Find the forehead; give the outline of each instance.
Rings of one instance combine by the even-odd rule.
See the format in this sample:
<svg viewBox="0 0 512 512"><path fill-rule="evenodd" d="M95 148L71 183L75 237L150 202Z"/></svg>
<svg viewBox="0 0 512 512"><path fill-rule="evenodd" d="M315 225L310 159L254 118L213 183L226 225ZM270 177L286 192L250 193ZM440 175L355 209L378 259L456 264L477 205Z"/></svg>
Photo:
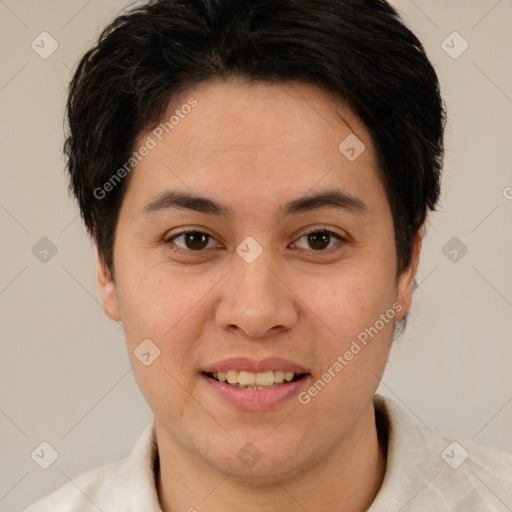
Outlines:
<svg viewBox="0 0 512 512"><path fill-rule="evenodd" d="M345 106L326 91L311 85L295 83L273 84L258 82L249 84L236 80L225 82L204 83L183 92L173 99L159 125L139 136L136 147L141 147L150 137L155 146L137 165L131 178L134 186L129 187L127 195L139 202L146 201L166 188L173 188L203 196L221 196L244 207L251 198L266 198L267 203L276 198L302 195L318 187L324 189L339 185L350 195L360 195L366 187L366 194L383 192L374 189L379 186L375 154L371 137L362 122ZM356 151L357 159L349 158L354 154L345 152L353 147Z"/></svg>
<svg viewBox="0 0 512 512"><path fill-rule="evenodd" d="M171 102L162 121L170 120L174 112L182 110L192 97L197 101L197 106L189 113L184 115L168 135L173 135L176 143L200 156L200 152L206 153L213 150L220 153L249 152L266 158L270 155L275 158L285 157L299 160L313 148L324 149L335 147L348 135L354 133L372 143L365 127L353 113L330 93L312 85L292 82L280 84L262 82L246 83L237 78L226 82L215 81L199 85L182 93Z"/></svg>

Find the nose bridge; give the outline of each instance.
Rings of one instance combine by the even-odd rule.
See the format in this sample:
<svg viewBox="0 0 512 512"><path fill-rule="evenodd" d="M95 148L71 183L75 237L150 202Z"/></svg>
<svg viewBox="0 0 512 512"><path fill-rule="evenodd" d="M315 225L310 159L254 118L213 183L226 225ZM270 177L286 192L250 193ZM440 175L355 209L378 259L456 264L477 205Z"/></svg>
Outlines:
<svg viewBox="0 0 512 512"><path fill-rule="evenodd" d="M252 337L264 337L271 329L282 328L289 328L296 319L295 305L292 294L275 275L279 275L277 258L272 254L270 249L265 248L249 236L238 246L233 259L233 265L229 280L229 287L224 296L217 312L217 321L224 327L237 327Z"/></svg>
<svg viewBox="0 0 512 512"><path fill-rule="evenodd" d="M270 277L275 277L274 273L270 270L275 263L275 259L268 248L259 252L248 242L244 247L241 243L237 252L240 257L235 259L234 268L234 273L236 277L236 283L237 293L241 295L246 300L252 298L274 300L277 298L278 292L274 289L276 284ZM247 251L245 255L240 256L243 251Z"/></svg>

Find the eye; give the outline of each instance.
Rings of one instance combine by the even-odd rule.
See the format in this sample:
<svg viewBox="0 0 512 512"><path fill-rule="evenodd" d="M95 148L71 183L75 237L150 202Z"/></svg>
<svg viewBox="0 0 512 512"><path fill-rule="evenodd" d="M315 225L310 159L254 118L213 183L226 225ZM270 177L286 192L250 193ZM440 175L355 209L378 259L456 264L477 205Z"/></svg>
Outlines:
<svg viewBox="0 0 512 512"><path fill-rule="evenodd" d="M165 239L165 243L172 243L180 250L190 252L204 252L204 249L210 248L221 247L215 240L211 235L197 230L187 230L175 234ZM293 245L303 249L311 249L316 252L325 252L335 246L347 241L342 237L331 230L323 229L316 229L304 234ZM298 244L303 240L310 247L302 247ZM180 243L176 243L179 239Z"/></svg>
<svg viewBox="0 0 512 512"><path fill-rule="evenodd" d="M213 237L205 233L195 230L190 230L177 233L169 237L164 241L167 243L172 243L182 250L196 252L201 252L203 249L208 248L208 243L209 239L213 241ZM176 243L176 241L181 239L183 245ZM214 244L213 247L218 247L218 244Z"/></svg>
<svg viewBox="0 0 512 512"><path fill-rule="evenodd" d="M332 248L331 242L333 242L333 238L339 242L333 246L337 245L341 242L347 241L342 237L332 231L324 229L317 229L309 232L303 235L294 245L298 245L301 240L305 240L305 241L313 250L317 252ZM309 249L306 247L298 247L304 249Z"/></svg>

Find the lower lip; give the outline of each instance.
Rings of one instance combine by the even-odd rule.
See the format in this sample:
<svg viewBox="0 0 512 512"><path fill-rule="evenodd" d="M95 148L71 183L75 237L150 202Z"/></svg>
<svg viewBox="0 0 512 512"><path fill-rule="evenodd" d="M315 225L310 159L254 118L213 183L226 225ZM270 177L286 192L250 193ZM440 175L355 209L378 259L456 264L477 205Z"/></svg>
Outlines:
<svg viewBox="0 0 512 512"><path fill-rule="evenodd" d="M275 409L294 397L298 394L300 388L304 386L309 377L307 375L296 381L283 384L267 390L248 390L234 387L211 378L204 374L201 375L209 386L225 400L240 409L251 411L262 411Z"/></svg>

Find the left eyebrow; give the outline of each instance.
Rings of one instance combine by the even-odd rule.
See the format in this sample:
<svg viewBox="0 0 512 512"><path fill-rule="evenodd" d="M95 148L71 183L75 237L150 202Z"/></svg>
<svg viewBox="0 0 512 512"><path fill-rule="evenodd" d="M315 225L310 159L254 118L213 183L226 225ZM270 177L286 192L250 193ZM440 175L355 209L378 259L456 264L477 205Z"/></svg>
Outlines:
<svg viewBox="0 0 512 512"><path fill-rule="evenodd" d="M305 196L291 201L287 203L280 209L283 216L325 208L343 209L353 213L362 214L368 212L368 208L362 200L346 192L334 189L322 191L313 195Z"/></svg>
<svg viewBox="0 0 512 512"><path fill-rule="evenodd" d="M322 191L313 195L309 195L292 200L281 207L279 211L281 216L286 216L326 208L343 209L352 213L363 214L368 212L368 208L362 200L345 192L336 189ZM149 215L175 209L183 209L223 216L233 216L234 212L230 207L221 204L209 198L188 193L168 191L161 194L149 202L143 209L143 213Z"/></svg>

